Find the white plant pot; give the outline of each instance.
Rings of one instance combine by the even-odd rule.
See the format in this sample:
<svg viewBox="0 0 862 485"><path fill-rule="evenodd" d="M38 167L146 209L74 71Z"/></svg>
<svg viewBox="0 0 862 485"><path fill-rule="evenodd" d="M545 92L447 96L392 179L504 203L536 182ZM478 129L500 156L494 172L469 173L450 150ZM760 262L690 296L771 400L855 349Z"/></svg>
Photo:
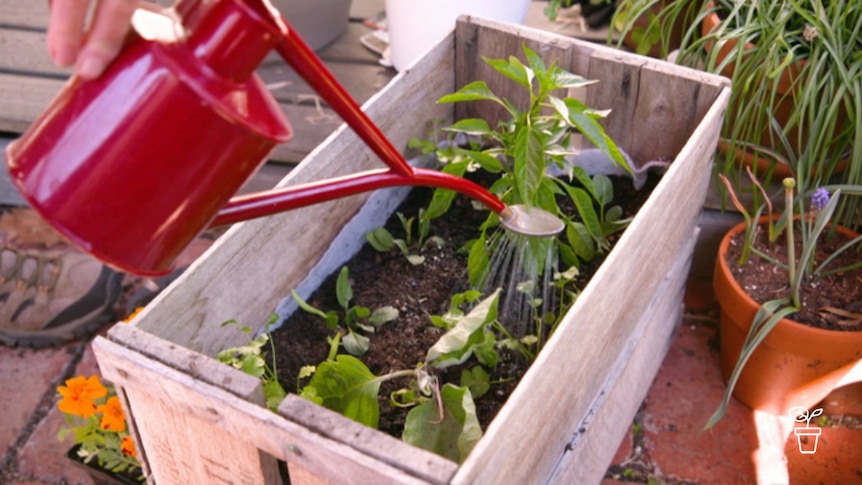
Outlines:
<svg viewBox="0 0 862 485"><path fill-rule="evenodd" d="M401 72L422 56L425 52L454 28L457 17L465 14L519 24L524 22L531 0L385 0L385 4L390 50L390 60L395 69Z"/></svg>
<svg viewBox="0 0 862 485"><path fill-rule="evenodd" d="M287 21L313 50L321 49L337 39L347 28L352 0L270 0Z"/></svg>

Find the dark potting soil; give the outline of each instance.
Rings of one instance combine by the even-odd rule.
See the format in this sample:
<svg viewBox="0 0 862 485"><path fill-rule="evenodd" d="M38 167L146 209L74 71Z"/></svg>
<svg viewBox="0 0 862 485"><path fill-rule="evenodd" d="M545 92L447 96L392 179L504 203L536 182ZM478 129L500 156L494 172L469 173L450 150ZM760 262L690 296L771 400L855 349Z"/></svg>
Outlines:
<svg viewBox="0 0 862 485"><path fill-rule="evenodd" d="M803 282L800 289L801 311L787 316L792 320L812 326L832 330L862 330L862 268L825 276L810 283ZM732 239L726 258L732 274L741 287L757 302L762 303L789 295L788 272L753 254L745 265L739 266L738 262L742 252L744 232ZM787 259L786 239L783 234L773 244L768 242L768 231L764 228L756 234L755 247L777 260L786 263ZM839 233L835 233L833 237L825 239L823 235L817 245L814 261L817 266L848 240ZM852 249L844 251L826 269L843 268L859 262L862 252ZM798 230L795 243L797 260L802 250Z"/></svg>
<svg viewBox="0 0 862 485"><path fill-rule="evenodd" d="M379 253L367 244L347 263L353 292L352 304L372 309L391 305L400 312L397 320L384 324L370 336L370 349L361 359L376 376L399 370L413 369L424 360L427 351L445 332L430 323L429 315L443 315L448 309L452 295L467 290L469 286L466 270L467 254L461 248L468 241L478 236L478 229L488 212L474 209L470 200L458 195L449 213L432 221L430 235L442 237L446 242L443 247L427 244L420 253L426 261L418 266L411 265L397 249L385 254ZM326 329L321 318L299 310L272 334L277 360L279 379L289 392L297 392L297 376L302 366L318 364L326 359L329 349L327 337L333 333ZM490 423L528 368L529 363L514 351L499 348L500 360L496 368L489 371L492 386L489 392L475 400L478 417L483 429ZM379 395L380 413L379 430L400 438L408 410L392 406L389 400L390 392L410 386L409 377L386 382L381 386ZM639 191L634 190L630 179L614 178L615 203L621 206L627 218L640 208L660 179L652 173L646 185ZM324 311L340 309L336 299L336 273L327 279L308 301L313 306ZM414 217L430 200L432 189L415 188L397 210L407 217ZM461 370L477 365L474 358L464 365L435 371L441 385L446 382L460 383ZM599 257L581 269L576 285L582 289L603 260ZM401 222L394 215L385 226L397 238L404 237ZM621 233L612 236L615 243Z"/></svg>

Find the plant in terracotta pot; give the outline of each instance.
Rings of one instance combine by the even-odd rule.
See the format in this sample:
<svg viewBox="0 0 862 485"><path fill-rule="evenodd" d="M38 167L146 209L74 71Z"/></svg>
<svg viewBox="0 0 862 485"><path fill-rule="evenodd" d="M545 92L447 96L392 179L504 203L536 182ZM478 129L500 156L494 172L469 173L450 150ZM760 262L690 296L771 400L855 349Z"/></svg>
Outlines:
<svg viewBox="0 0 862 485"><path fill-rule="evenodd" d="M720 147L725 154L724 174L735 176L737 182L745 177L739 167L755 163L759 175L765 183L775 174L779 177L814 174L797 180L803 193L838 175L839 183L862 184L862 147L852 142L858 137L862 83L858 58L862 12L846 1L812 0L799 1L783 0L672 0L654 16L651 33L663 44L669 44L673 25L688 14L687 7L696 14L682 38L676 62L727 76L731 79L733 92L723 130ZM849 226L857 200L848 200L839 205L837 219ZM621 0L622 8L632 11L644 11L657 0ZM630 23L623 26L623 34L636 28ZM753 145L766 147L752 152L748 149ZM790 160L789 166L784 166L783 159Z"/></svg>
<svg viewBox="0 0 862 485"><path fill-rule="evenodd" d="M797 192L794 178L784 178L785 209L782 214L772 214L771 203L764 192L766 203L752 215L737 198L727 177L720 175L744 221L730 230L721 242L714 278L715 292L721 307L721 367L728 384L723 401L708 423L708 428L720 419L732 395L753 409L782 414L797 406L812 407L835 388L862 379L859 371L853 369L862 357L862 255L859 248L862 236L832 222L840 197L862 193L859 186L821 187L806 193ZM754 186L763 189L749 169Z"/></svg>

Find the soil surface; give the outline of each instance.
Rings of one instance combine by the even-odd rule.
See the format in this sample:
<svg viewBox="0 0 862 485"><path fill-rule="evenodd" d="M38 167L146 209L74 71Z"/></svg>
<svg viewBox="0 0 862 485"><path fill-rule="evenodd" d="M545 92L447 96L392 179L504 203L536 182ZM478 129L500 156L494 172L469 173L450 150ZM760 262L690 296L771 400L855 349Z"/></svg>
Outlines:
<svg viewBox="0 0 862 485"><path fill-rule="evenodd" d="M370 349L361 359L376 376L398 370L413 369L424 360L427 351L445 332L430 323L429 315L442 315L448 310L451 296L469 288L466 270L467 254L461 248L465 243L479 235L479 226L486 219L487 211L475 211L470 200L460 195L445 216L432 221L430 235L441 237L447 242L441 247L429 243L418 253L425 257L425 263L412 266L397 249L383 255L367 245L347 264L354 296L353 303L372 309L392 305L400 312L397 320L384 324L370 336ZM299 310L273 333L280 381L289 392L298 392L296 376L302 366L318 364L326 359L329 349L327 339L333 332L326 329L321 318ZM500 360L496 368L488 371L493 385L490 391L475 401L478 416L484 430L491 421L530 365L515 351L499 349ZM379 393L380 415L379 430L400 438L408 410L391 406L389 400L390 392L409 386L409 378L385 382ZM625 215L635 214L660 179L652 174L646 186L638 192L632 188L631 179L614 178L615 204L621 205ZM336 274L329 277L308 302L324 312L339 309L335 289ZM397 211L408 217L415 216L421 206L426 208L433 190L416 187ZM459 383L462 370L478 364L471 358L465 365L434 371L441 384L447 382ZM582 289L601 262L601 257L581 269L577 284ZM394 215L385 227L397 238L405 237L401 223Z"/></svg>
<svg viewBox="0 0 862 485"><path fill-rule="evenodd" d="M800 288L801 311L790 315L789 319L812 326L832 330L862 330L862 267L853 270L835 273L809 281L804 280ZM743 246L743 232L732 240L726 258L732 274L741 287L756 301L761 303L789 295L788 272L753 254L744 266L738 265ZM787 262L787 243L783 234L773 243L768 242L768 232L765 228L756 234L755 247L783 264ZM832 238L826 238L826 230L818 242L814 257L815 265L819 265L848 240L837 231ZM843 252L827 266L827 270L847 267L860 261L862 251L852 248ZM803 254L798 229L795 243L797 259Z"/></svg>

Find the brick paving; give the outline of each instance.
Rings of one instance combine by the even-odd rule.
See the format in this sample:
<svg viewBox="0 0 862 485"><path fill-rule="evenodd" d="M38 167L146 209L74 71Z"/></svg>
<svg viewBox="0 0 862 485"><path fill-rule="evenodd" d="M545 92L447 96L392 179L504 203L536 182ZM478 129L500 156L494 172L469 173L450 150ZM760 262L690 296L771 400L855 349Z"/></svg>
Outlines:
<svg viewBox="0 0 862 485"><path fill-rule="evenodd" d="M687 312L670 349L632 425L631 444L624 440L602 485L611 485L623 482L669 484L741 484L758 483L754 462L755 452L760 448L754 412L732 400L723 420L706 432L701 429L720 402L725 387L719 371L717 308L712 301L711 287L708 281L690 280L686 302ZM821 405L827 418L823 424L816 454L803 455L799 451L796 438L791 433L773 461L787 476L772 474L760 483L778 483L805 484L840 485L862 483L862 386L856 385L836 390Z"/></svg>
<svg viewBox="0 0 862 485"><path fill-rule="evenodd" d="M693 281L687 300L689 311L677 332L672 346L629 432L622 442L602 485L627 483L684 484L740 484L757 482L752 457L759 444L752 411L733 401L725 418L710 431L699 432L719 400L724 387L718 370L717 327L714 308L710 303L709 282ZM63 420L56 408L56 386L73 375L97 373L98 369L88 342L76 342L58 348L35 350L0 347L0 445L3 449L0 482L12 485L49 484L91 485L90 478L68 463L64 456L71 444L56 439ZM795 436L789 436L783 450L791 484L845 484L862 483L862 439L862 386L834 392L822 405L828 419L824 422L816 454L806 456L799 453Z"/></svg>

